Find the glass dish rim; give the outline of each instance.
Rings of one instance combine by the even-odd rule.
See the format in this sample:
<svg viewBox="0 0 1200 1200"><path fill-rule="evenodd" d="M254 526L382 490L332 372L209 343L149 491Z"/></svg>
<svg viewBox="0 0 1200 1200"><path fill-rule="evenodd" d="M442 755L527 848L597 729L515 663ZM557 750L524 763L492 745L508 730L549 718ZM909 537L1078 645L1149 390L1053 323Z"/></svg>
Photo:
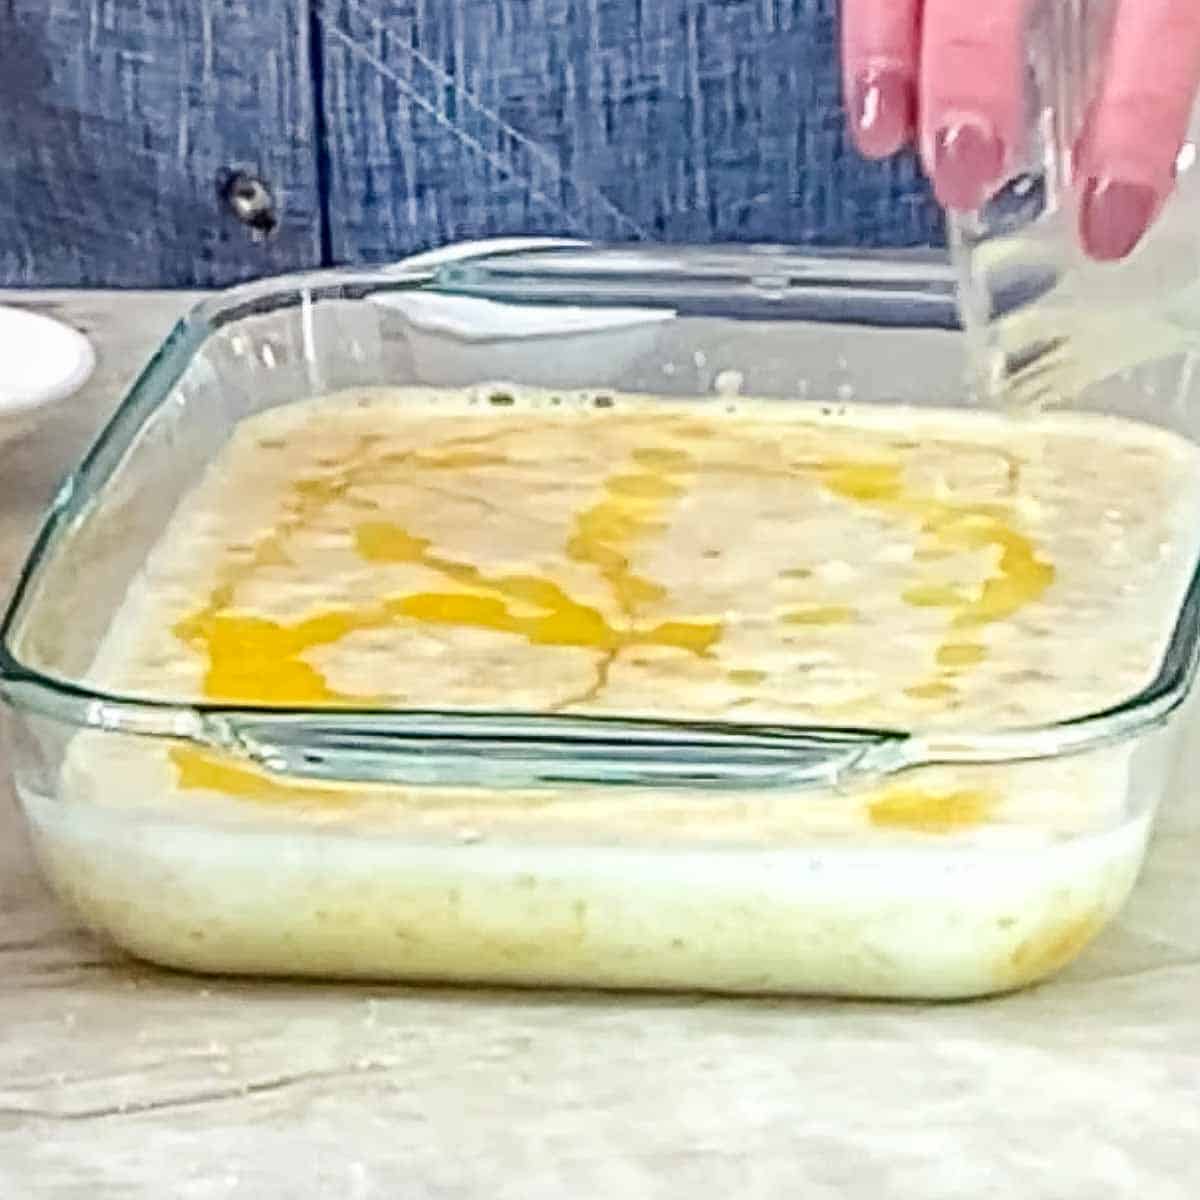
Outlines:
<svg viewBox="0 0 1200 1200"><path fill-rule="evenodd" d="M643 282L663 278L666 291L710 279L719 290L731 269L755 293L748 298L755 319L789 319L788 297L830 312L808 320L924 330L953 328L945 319L947 294L952 305L954 276L943 254L927 250L882 252L835 248L603 245L562 240L517 239L455 246L390 265L313 270L269 277L216 292L197 303L176 323L59 489L25 558L0 623L0 691L11 706L74 727L187 742L247 754L268 769L281 769L279 756L253 750L264 732L303 739L305 728L340 730L343 737L374 730L414 744L450 738L466 750L500 738L560 748L636 745L660 748L665 757L696 752L712 767L737 747L784 753L809 747L849 755L848 765L887 773L919 766L1040 760L1087 752L1131 739L1164 724L1189 693L1200 653L1200 564L1192 577L1157 674L1141 691L1110 707L1055 722L1014 728L940 731L556 715L535 712L272 706L158 699L112 693L47 673L20 660L13 643L43 567L97 496L152 414L168 400L181 375L209 335L245 316L337 298L354 300L388 290L434 289L443 294L530 301L526 268L536 276L552 262L567 269L545 275L568 281L581 260L606 277L627 305L630 267ZM873 321L866 315L888 305L922 319ZM588 294L594 296L597 276L588 276ZM769 262L771 274L750 269Z"/></svg>

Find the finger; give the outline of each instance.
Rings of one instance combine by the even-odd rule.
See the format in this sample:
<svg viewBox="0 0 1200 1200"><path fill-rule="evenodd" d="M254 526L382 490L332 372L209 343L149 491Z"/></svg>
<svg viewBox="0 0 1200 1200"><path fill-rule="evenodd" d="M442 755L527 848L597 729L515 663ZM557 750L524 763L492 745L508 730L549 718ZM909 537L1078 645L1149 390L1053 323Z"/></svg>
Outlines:
<svg viewBox="0 0 1200 1200"><path fill-rule="evenodd" d="M991 0L987 3L973 3L962 0L925 0L922 24L919 100L922 156L940 202L949 209L970 210L980 207L1004 180L1005 171L1024 138L1024 27L1030 0Z"/></svg>
<svg viewBox="0 0 1200 1200"><path fill-rule="evenodd" d="M1186 135L1200 74L1200 4L1195 0L1122 0L1116 14L1101 92L1093 107L1078 152L1082 189L1079 230L1085 250L1094 258L1106 261L1121 259L1134 249L1161 208L1173 186L1176 160Z"/></svg>
<svg viewBox="0 0 1200 1200"><path fill-rule="evenodd" d="M921 0L844 0L842 24L844 90L852 134L860 151L871 158L884 158L902 148L913 135L915 114L918 18Z"/></svg>

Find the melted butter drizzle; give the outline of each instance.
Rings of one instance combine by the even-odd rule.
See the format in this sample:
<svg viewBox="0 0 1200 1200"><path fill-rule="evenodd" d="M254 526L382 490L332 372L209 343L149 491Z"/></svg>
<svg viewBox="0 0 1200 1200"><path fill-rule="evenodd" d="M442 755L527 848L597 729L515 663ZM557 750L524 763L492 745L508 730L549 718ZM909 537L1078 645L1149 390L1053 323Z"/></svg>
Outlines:
<svg viewBox="0 0 1200 1200"><path fill-rule="evenodd" d="M460 469L506 462L504 456L468 449L422 455L386 455L374 462L367 456L372 444L361 446L351 464L331 476L297 480L278 527L258 543L248 561L228 565L204 608L176 625L176 636L206 655L205 696L211 700L270 705L358 705L378 703L380 698L332 690L322 673L303 659L307 651L337 643L352 633L386 627L407 620L514 634L535 645L583 648L598 653L597 676L588 698L602 690L615 655L633 646L658 646L706 656L723 634L720 621L673 620L652 624L639 623L640 611L667 598L666 589L634 572L628 555L634 544L662 530L669 507L687 490L683 479L693 466L685 452L651 447L633 451L633 468L607 479L602 501L578 515L565 547L568 560L594 567L610 588L622 619L614 622L595 607L578 602L553 580L533 575L487 575L476 567L434 553L429 542L391 521L359 521L354 528L355 549L367 563L422 565L454 585L440 591L422 591L322 613L292 624L236 612L236 591L259 567L287 561L287 539L312 525L332 503L352 501L351 488L401 468Z"/></svg>
<svg viewBox="0 0 1200 1200"><path fill-rule="evenodd" d="M835 459L771 465L776 446L733 436L722 444L723 453L739 441L746 457L695 460L689 452L659 445L636 448L630 465L604 482L602 499L575 517L565 543L566 558L595 570L610 590L619 619L580 602L549 578L524 574L492 574L436 553L429 541L388 520L361 519L352 526L356 551L367 563L420 565L447 580L447 588L410 593L322 613L290 624L237 612L236 591L262 567L289 564L288 541L313 526L332 505L375 510L354 488L396 480L396 471L465 470L509 463L494 444L529 427L512 421L503 430L447 441L433 451L378 453L379 436L363 437L347 460L326 462L327 473L294 481L277 526L236 561L226 561L205 606L176 625L175 635L205 656L204 695L210 699L245 704L351 706L387 703L383 698L336 691L304 655L353 634L409 621L480 629L520 636L531 644L596 651L596 677L586 692L563 703L563 709L595 699L605 687L613 661L627 648L650 645L708 657L723 635L722 623L708 618L645 622L644 611L669 599L665 588L635 571L630 558L635 547L665 530L671 510L700 470L813 479L835 497L917 525L926 541L916 561L936 561L963 551L994 551L996 569L980 584L949 584L917 579L902 595L907 604L947 610L948 634L936 651L937 673L905 690L914 698L948 703L956 694L954 678L985 659L987 651L978 634L984 626L1007 619L1044 594L1055 578L1054 566L1040 557L1033 542L1014 528L1011 508L1003 503L956 503L908 493L902 452L878 461ZM992 803L977 792L929 793L917 789L883 794L867 811L874 825L947 833L985 821ZM267 801L294 797L332 804L343 794L315 787L286 785L202 751L179 747L170 754L182 786ZM848 606L815 603L783 613L781 621L799 626L851 623L858 614ZM710 438L721 431L691 419L674 423L673 433L691 439ZM767 679L761 672L733 671L732 680L748 687ZM1016 466L1010 466L1010 487L1017 488Z"/></svg>
<svg viewBox="0 0 1200 1200"><path fill-rule="evenodd" d="M959 503L914 496L905 492L903 463L890 461L870 463L848 461L823 465L817 473L826 487L836 495L915 522L929 542L919 560L934 561L961 551L993 551L997 560L992 574L980 584L961 585L918 581L904 591L903 598L911 606L946 609L950 618L948 634L935 653L938 674L905 690L914 699L949 700L956 694L953 678L986 659L987 647L978 637L984 626L1008 619L1043 596L1056 579L1056 569L1038 553L1035 543L1016 529L1010 506L1000 503ZM1009 488L1015 491L1019 481L1018 467L1009 459Z"/></svg>

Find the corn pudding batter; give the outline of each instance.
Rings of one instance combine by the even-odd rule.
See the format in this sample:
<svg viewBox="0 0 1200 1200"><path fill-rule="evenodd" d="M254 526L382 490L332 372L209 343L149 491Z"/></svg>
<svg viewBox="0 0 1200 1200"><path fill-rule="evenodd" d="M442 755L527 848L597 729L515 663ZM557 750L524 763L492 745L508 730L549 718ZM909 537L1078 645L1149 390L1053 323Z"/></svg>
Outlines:
<svg viewBox="0 0 1200 1200"><path fill-rule="evenodd" d="M1198 450L1150 426L1062 413L1022 423L970 412L536 393L491 387L451 393L413 389L352 392L272 410L246 421L175 515L115 622L88 682L105 689L167 700L334 709L459 710L955 732L1041 726L1119 705L1153 680L1197 559ZM1071 759L992 767L930 768L835 789L472 788L449 783L410 788L300 781L191 744L159 745L83 735L67 760L68 822L49 804L30 807L49 874L79 910L139 955L195 969L938 996L998 991L1042 977L1074 958L1126 899L1144 852L1147 815L1130 816L1127 748Z"/></svg>

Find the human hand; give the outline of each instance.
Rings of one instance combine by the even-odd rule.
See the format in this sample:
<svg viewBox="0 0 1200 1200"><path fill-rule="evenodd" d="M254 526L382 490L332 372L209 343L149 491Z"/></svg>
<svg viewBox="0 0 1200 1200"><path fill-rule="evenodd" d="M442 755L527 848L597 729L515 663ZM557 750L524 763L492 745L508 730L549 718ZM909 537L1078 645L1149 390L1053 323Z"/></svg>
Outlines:
<svg viewBox="0 0 1200 1200"><path fill-rule="evenodd" d="M954 211L978 208L1013 168L1012 155L1024 136L1023 31L1031 0L843 0L843 58L846 96L854 139L867 157L884 158L914 139L941 204ZM1118 260L1133 251L1173 188L1176 159L1185 137L1200 78L1200 0L1118 0L1101 91L1090 113L1075 157L1080 194L1080 237L1086 251L1097 260Z"/></svg>

